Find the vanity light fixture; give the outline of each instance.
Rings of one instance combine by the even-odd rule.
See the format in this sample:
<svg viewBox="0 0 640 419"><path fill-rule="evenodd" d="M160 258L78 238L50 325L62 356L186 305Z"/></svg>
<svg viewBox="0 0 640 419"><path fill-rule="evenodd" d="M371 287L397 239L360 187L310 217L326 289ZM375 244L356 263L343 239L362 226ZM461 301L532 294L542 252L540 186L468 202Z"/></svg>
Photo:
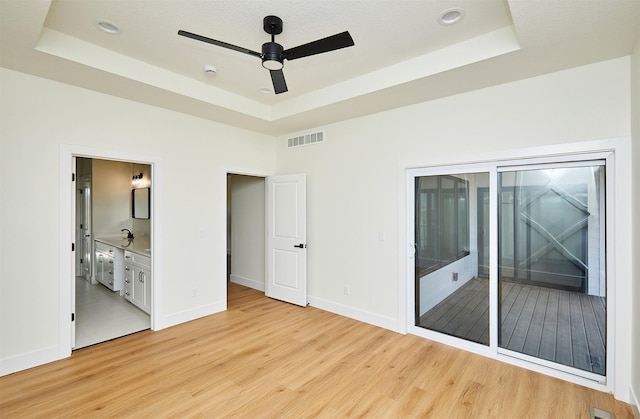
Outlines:
<svg viewBox="0 0 640 419"><path fill-rule="evenodd" d="M144 173L139 173L138 175L134 175L132 178L132 185L135 186L142 184L143 174Z"/></svg>

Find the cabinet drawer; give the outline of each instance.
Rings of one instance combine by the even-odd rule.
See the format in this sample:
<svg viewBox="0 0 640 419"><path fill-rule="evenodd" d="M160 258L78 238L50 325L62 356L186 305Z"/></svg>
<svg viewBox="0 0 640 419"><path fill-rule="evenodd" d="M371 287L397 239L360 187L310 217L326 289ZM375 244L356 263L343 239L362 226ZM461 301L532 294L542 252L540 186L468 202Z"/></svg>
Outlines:
<svg viewBox="0 0 640 419"><path fill-rule="evenodd" d="M97 241L95 241L95 250L100 252L109 254L113 255L114 251L113 247L104 243Z"/></svg>
<svg viewBox="0 0 640 419"><path fill-rule="evenodd" d="M147 256L140 255L136 253L128 251L125 251L125 264L133 263L134 264L145 267L145 268L150 269L151 267L151 258Z"/></svg>

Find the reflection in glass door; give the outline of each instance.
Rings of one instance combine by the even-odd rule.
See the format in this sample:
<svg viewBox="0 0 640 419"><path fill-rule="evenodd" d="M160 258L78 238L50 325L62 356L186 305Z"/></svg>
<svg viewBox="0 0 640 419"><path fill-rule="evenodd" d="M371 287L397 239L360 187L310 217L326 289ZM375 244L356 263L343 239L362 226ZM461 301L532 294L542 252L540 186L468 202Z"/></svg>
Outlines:
<svg viewBox="0 0 640 419"><path fill-rule="evenodd" d="M606 346L606 325L605 224L604 162L589 162L589 164L540 167L520 170L504 169L498 175L498 232L499 336L499 347L599 375L605 376Z"/></svg>
<svg viewBox="0 0 640 419"><path fill-rule="evenodd" d="M477 220L479 195L478 190L486 189L489 184L489 173L465 173L415 177L415 325L424 328L489 346L489 278L479 273L478 250L479 237ZM488 241L487 248L483 250L483 257L488 257Z"/></svg>

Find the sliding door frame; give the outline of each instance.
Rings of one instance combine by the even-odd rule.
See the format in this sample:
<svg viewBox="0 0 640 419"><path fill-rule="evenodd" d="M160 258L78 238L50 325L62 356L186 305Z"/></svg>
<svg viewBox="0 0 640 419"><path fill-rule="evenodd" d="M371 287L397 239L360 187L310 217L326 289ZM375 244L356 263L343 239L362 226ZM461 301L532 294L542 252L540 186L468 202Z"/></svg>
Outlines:
<svg viewBox="0 0 640 419"><path fill-rule="evenodd" d="M620 256L616 251L617 238L615 233L621 231L620 226L615 223L616 217L628 210L615 207L625 204L616 203L616 198L622 189L631 192L629 187L624 188L616 184L616 173L620 181L631 168L626 155L622 154L622 169L615 167L614 156L620 146L616 141L610 139L619 147L613 147L585 149L580 152L568 151L546 155L540 154L535 157L518 156L475 163L443 165L428 167L406 168L406 237L408 241L406 265L406 300L403 304L406 308L407 332L416 335L475 353L486 356L582 385L604 391L614 391L616 374L624 375L620 367L616 367L614 360L618 360L618 366L631 356L628 349L622 350L622 360L615 358L618 352L616 336L620 328L614 321L616 313L619 309L616 303L625 297L616 294L616 260L620 265ZM606 258L607 297L606 376L604 377L526 355L503 349L498 347L498 225L497 221L498 203L497 187L499 171L540 165L595 161L593 160L605 160L606 232L605 242L607 247ZM415 230L415 178L423 176L470 173L468 174L488 172L490 176L489 228L490 332L489 346L479 344L415 326L415 290L414 286Z"/></svg>
<svg viewBox="0 0 640 419"><path fill-rule="evenodd" d="M606 174L610 169L613 173L614 168L613 153L599 153L595 154L576 155L569 158L563 158L559 161L552 161L545 163L530 164L524 160L521 165L513 165L501 164L497 166L497 173L507 173L515 171L521 171L560 168L573 168L589 166L602 166L605 170L605 215L604 224L610 217L606 216L610 208L612 198L609 191L613 190L612 180ZM501 348L496 340L498 354L508 356L541 365L598 382L606 382L606 375L601 375L565 365L560 363L546 360L502 347ZM606 309L606 331L610 330L610 310ZM606 350L606 370L613 360L610 356L610 351ZM489 215L491 219L499 220L497 224L502 221L499 213ZM608 239L605 228L604 244L606 255L611 252L606 252ZM607 339L605 343L605 348L610 348L609 333L606 333ZM501 191L496 183L493 194L497 196ZM610 307L608 291L605 296L607 302L606 307ZM495 247L498 257L497 268L500 258L499 247ZM608 275L605 274L606 285L609 281ZM497 330L502 326L498 323ZM500 287L500 281L498 280L498 288Z"/></svg>
<svg viewBox="0 0 640 419"><path fill-rule="evenodd" d="M493 162L443 166L432 168L419 168L407 170L407 236L410 241L410 250L408 265L414 266L416 256L415 251L415 179L424 176L430 176L460 174L471 174L488 173L490 177L490 185L497 180ZM497 330L490 320L489 329L490 345L488 346L419 327L415 325L415 304L416 300L414 268L408 269L410 274L407 283L408 299L407 304L410 310L408 328L409 333L484 355L490 356L496 353L496 349L491 347L497 336ZM494 265L493 252L490 251L490 266L489 313L490 319L496 316L497 289L494 285L494 281L491 280L492 276L497 276L497 269L492 270ZM493 241L497 239L497 234L493 233L493 225L490 230L490 248L493 248ZM496 208L497 197L490 197L490 213L492 208Z"/></svg>

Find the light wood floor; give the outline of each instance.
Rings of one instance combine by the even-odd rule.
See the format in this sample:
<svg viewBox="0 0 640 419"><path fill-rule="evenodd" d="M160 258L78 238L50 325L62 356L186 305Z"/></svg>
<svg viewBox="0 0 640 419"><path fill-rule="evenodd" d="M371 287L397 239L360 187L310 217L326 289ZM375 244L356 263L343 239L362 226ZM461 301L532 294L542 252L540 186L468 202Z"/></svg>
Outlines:
<svg viewBox="0 0 640 419"><path fill-rule="evenodd" d="M76 351L70 358L0 378L0 414L3 418L56 417L233 417L248 418L353 417L392 418L430 417L441 418L588 418L590 405L613 411L618 419L632 417L630 406L614 400L612 396L409 335L402 335L309 307L303 308L268 299L260 292L231 284L228 311L157 332L146 331Z"/></svg>

